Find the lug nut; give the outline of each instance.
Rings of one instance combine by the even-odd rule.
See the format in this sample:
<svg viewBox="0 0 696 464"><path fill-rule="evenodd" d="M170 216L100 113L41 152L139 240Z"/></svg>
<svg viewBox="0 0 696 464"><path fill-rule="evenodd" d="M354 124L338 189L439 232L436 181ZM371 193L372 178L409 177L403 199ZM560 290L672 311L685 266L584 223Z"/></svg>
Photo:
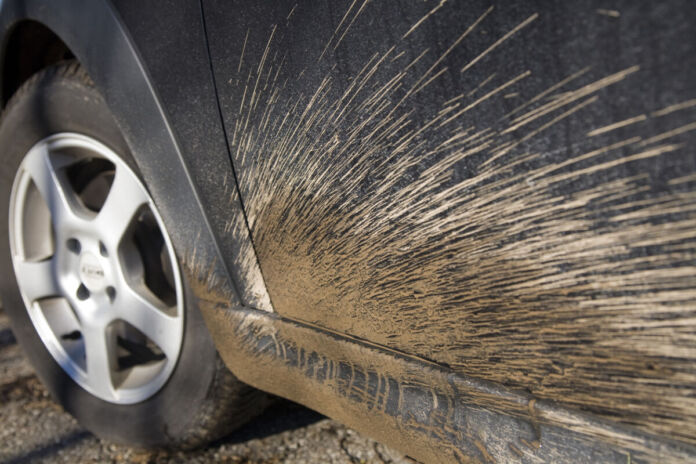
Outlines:
<svg viewBox="0 0 696 464"><path fill-rule="evenodd" d="M90 293L88 289L83 285L85 284L80 284L80 285L77 290L77 298L82 301L83 301L90 297Z"/></svg>
<svg viewBox="0 0 696 464"><path fill-rule="evenodd" d="M112 302L115 300L116 294L116 290L113 286L109 286L106 288L106 292L111 302Z"/></svg>
<svg viewBox="0 0 696 464"><path fill-rule="evenodd" d="M67 240L66 245L68 249L72 252L76 254L80 254L81 250L81 246L80 242L76 239L75 238L71 238Z"/></svg>

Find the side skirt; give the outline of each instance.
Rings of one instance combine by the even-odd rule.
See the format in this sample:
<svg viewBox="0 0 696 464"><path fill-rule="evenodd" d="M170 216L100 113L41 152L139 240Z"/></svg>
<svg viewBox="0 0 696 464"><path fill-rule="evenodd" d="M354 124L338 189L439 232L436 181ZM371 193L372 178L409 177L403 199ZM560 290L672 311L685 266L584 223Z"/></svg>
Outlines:
<svg viewBox="0 0 696 464"><path fill-rule="evenodd" d="M422 462L618 462L696 462L696 450L688 445L645 434L586 414L569 410L551 402L537 399L525 392L513 391L502 386L456 374L442 366L281 318L276 315L239 307L230 308L220 298L204 299L201 306L217 346L228 367L243 381L258 388L303 404L383 442ZM209 290L197 294L212 294Z"/></svg>

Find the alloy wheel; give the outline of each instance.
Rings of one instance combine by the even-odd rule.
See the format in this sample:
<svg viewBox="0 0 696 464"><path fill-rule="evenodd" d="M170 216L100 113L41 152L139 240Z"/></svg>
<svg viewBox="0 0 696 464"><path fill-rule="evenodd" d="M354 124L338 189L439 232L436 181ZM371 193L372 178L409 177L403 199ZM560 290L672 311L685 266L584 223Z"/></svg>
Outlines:
<svg viewBox="0 0 696 464"><path fill-rule="evenodd" d="M59 365L79 385L102 400L120 404L133 404L150 398L164 385L173 371L181 350L184 326L183 290L174 252L163 223L145 187L130 167L109 148L91 137L73 133L60 133L42 140L32 147L23 159L12 186L9 223L10 246L17 283L31 320L42 342Z"/></svg>

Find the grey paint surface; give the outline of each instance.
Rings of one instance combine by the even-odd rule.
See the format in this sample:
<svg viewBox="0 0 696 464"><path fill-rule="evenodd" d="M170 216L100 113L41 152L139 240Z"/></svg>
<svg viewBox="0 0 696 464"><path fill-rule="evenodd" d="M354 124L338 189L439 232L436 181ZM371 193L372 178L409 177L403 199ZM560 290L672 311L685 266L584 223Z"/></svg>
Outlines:
<svg viewBox="0 0 696 464"><path fill-rule="evenodd" d="M215 75L232 156L256 251L275 311L282 316L431 361L458 374L530 391L536 398L554 400L642 430L694 443L696 329L694 325L696 121L695 11L685 2L615 2L609 10L603 2L535 2L490 4L485 2L286 2L235 4L210 0L203 3Z"/></svg>
<svg viewBox="0 0 696 464"><path fill-rule="evenodd" d="M508 384L598 412L620 413L622 422L661 433L677 430L688 441L694 437L689 425L675 429L689 411L683 389L665 386L663 379L692 385L690 305L693 215L685 207L693 192L693 72L693 19L687 4L625 6L614 11L586 4L583 11L557 3L552 15L540 5L498 5L489 15L487 3L448 11L426 3L396 19L382 3L353 3L312 12L277 2L268 12L258 3L237 18L243 26L234 28L221 3L207 20L208 31L223 42L211 45L212 55L230 54L215 67L232 152L255 244L276 310L284 316L375 341L384 348L419 355L464 374ZM146 83L129 36L104 17L127 56L115 55L129 78L117 83L112 69L95 66L95 76L114 108L149 177L159 180L153 193L182 227L175 241L187 271L201 280L200 298L213 292L226 312L239 301L212 236L233 251L236 228L196 210L199 194L231 199L230 213L238 208L225 180L206 193L196 184L209 175L204 171L185 176L181 168L194 161L200 141L177 138L186 131L174 84L168 90L171 103L163 103ZM364 83L375 99L355 98L350 102L373 112L354 114L339 128L319 124L340 93L369 75ZM445 115L461 113L477 126L470 135L435 130L440 104L456 98L451 89L464 89L467 103L454 99ZM399 102L410 85L416 95L408 107L416 111L412 126L400 128L397 120L369 119ZM448 70L430 66L474 23L480 34L441 62ZM272 90L245 101L243 93L276 82L275 72L289 80L274 100ZM386 84L427 48L430 38L433 49L404 76L400 92ZM501 123L498 119L520 107L524 100L543 113ZM160 117L138 128L130 124L142 104ZM288 114L293 131L263 139L263 123L277 129ZM394 137L404 128L406 161L395 165ZM465 139L478 147L491 137L495 143L465 156L455 149ZM220 161L220 133L213 123L211 152ZM414 188L423 195L410 210L394 199L410 198ZM549 161L568 178L547 182ZM245 109L252 132L234 132ZM651 420L652 401L660 401L668 413ZM100 63L93 50L76 48L86 62ZM461 71L474 61L475 77L461 81ZM60 22L38 7L29 16ZM419 156L433 143L444 148L423 159ZM480 66L501 69L496 78L478 71ZM235 283L245 292L254 287L238 275ZM62 26L67 41L77 45L76 33ZM465 299L449 289L474 289ZM442 217L460 218L441 230ZM475 240L449 240L453 231ZM602 319L607 301L615 318ZM651 388L636 390L636 375ZM682 346L687 357L673 356L675 346ZM639 411L625 415L627 401ZM490 53L485 50L500 39L506 39ZM326 75L337 85L322 88ZM276 44L289 49L285 61ZM327 63L316 58L327 47ZM493 22L479 29L477 18ZM542 45L531 48L519 36ZM404 55L389 44L405 45ZM162 165L159 155L177 163ZM664 313L653 314L656 300ZM164 116L178 120L170 127ZM562 53L553 53L560 40Z"/></svg>

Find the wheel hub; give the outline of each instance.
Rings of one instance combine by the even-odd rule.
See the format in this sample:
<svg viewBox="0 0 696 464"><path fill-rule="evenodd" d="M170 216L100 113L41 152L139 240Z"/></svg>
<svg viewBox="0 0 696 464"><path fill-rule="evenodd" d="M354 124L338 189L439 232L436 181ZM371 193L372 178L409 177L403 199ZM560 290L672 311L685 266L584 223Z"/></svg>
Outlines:
<svg viewBox="0 0 696 464"><path fill-rule="evenodd" d="M96 292L105 291L107 284L104 269L103 269L99 258L90 252L82 252L79 263L79 274L82 284L91 292Z"/></svg>

